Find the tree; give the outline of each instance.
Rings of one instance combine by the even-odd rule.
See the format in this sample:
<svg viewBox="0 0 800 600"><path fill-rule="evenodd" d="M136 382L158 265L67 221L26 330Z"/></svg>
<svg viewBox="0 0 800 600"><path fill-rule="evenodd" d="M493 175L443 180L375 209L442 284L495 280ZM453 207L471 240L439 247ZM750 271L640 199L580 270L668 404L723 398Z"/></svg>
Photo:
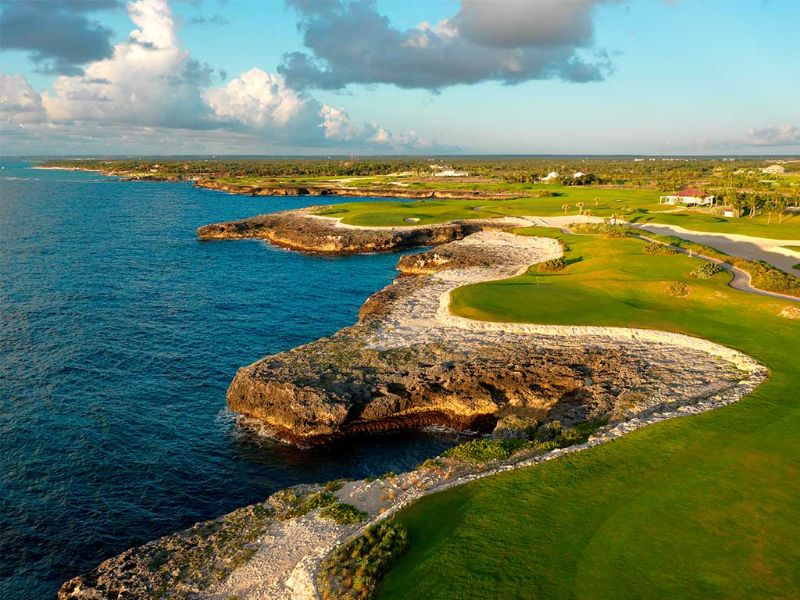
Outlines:
<svg viewBox="0 0 800 600"><path fill-rule="evenodd" d="M568 203L564 203L561 208L563 209L565 214L566 214L569 207L569 205Z"/></svg>
<svg viewBox="0 0 800 600"><path fill-rule="evenodd" d="M761 205L763 201L763 196L757 192L753 192L748 195L747 201L747 205L749 209L749 218L753 219L758 209Z"/></svg>
<svg viewBox="0 0 800 600"><path fill-rule="evenodd" d="M578 213L579 215L583 214L583 209L585 205L584 202L578 202L577 201L576 206L578 209Z"/></svg>

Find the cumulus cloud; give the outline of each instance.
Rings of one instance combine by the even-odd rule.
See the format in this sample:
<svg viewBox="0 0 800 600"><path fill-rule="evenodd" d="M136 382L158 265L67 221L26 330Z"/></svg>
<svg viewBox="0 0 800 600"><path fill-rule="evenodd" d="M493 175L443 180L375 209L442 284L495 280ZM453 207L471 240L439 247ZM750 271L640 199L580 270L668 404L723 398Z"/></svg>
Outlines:
<svg viewBox="0 0 800 600"><path fill-rule="evenodd" d="M0 69L0 122L18 124L42 121L45 117L45 112L39 94L35 92L25 78L19 75L5 75Z"/></svg>
<svg viewBox="0 0 800 600"><path fill-rule="evenodd" d="M129 144L131 131L141 139L159 139L154 130L185 130L216 142L219 138L209 132L224 131L231 134L230 141L241 145L244 139L286 147L325 148L337 147L386 152L433 148L431 143L412 133L395 135L375 123L354 124L345 110L321 103L307 92L289 87L283 75L253 68L223 85L213 86L218 74L211 66L194 59L179 41L173 16L167 0L137 0L127 5L129 15L135 27L126 39L114 45L109 57L89 63L81 75L61 75L54 80L52 92L36 93L22 76L0 76L0 120L5 124L6 135L51 135L82 136L97 143L107 143L112 132ZM26 123L38 123L38 129L24 128Z"/></svg>
<svg viewBox="0 0 800 600"><path fill-rule="evenodd" d="M111 30L90 19L90 13L120 7L120 0L0 0L0 49L11 49L27 51L42 71L69 74L81 73L81 65L109 56L112 50L110 42Z"/></svg>
<svg viewBox="0 0 800 600"><path fill-rule="evenodd" d="M114 46L110 57L87 65L82 76L58 76L53 85L53 94L46 93L42 99L49 116L55 120L98 121L138 125L194 128L206 126L205 120L208 110L201 96L202 89L210 84L213 72L210 66L195 60L179 44L171 11L166 0L139 0L128 5L129 16L136 26L127 39Z"/></svg>
<svg viewBox="0 0 800 600"><path fill-rule="evenodd" d="M748 131L745 144L755 146L800 146L800 127L791 125L785 123L780 125L762 128L752 128Z"/></svg>
<svg viewBox="0 0 800 600"><path fill-rule="evenodd" d="M299 28L309 52L287 53L279 70L292 87L341 88L351 83L390 83L401 87L438 89L446 86L492 80L513 83L534 79L556 78L568 81L582 82L602 79L612 68L607 53L596 51L592 59L585 56L594 43L593 12L597 5L617 0L462 0L458 14L434 24L424 22L412 29L402 30L392 26L388 18L379 13L374 0L286 0L300 15Z"/></svg>

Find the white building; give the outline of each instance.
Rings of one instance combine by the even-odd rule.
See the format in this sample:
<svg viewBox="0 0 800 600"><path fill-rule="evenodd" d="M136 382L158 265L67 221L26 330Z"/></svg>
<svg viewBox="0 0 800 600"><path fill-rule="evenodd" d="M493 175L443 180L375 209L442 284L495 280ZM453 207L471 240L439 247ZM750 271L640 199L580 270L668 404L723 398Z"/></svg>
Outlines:
<svg viewBox="0 0 800 600"><path fill-rule="evenodd" d="M774 164L762 169L761 168L761 172L765 174L785 174L785 169L782 165Z"/></svg>
<svg viewBox="0 0 800 600"><path fill-rule="evenodd" d="M586 173L579 171L577 172L575 172L572 177L575 179L577 179L586 176Z"/></svg>
<svg viewBox="0 0 800 600"><path fill-rule="evenodd" d="M660 196L659 203L673 205L700 206L710 206L714 204L715 197L704 192L696 188L687 188L679 192L671 195Z"/></svg>
<svg viewBox="0 0 800 600"><path fill-rule="evenodd" d="M435 177L469 177L469 172L463 171L458 171L451 169L445 169L434 174Z"/></svg>
<svg viewBox="0 0 800 600"><path fill-rule="evenodd" d="M555 172L550 172L546 177L540 178L539 182L546 182L544 183L550 182L556 180L560 177L559 173Z"/></svg>

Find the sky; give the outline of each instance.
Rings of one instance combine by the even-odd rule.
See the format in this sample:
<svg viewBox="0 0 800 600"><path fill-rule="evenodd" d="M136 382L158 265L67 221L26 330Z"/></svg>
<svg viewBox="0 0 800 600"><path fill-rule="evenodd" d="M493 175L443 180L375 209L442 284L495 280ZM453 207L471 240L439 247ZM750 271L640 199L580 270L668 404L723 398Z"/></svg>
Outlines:
<svg viewBox="0 0 800 600"><path fill-rule="evenodd" d="M678 154L800 154L800 0L134 0L0 0L0 155L218 154Z"/></svg>

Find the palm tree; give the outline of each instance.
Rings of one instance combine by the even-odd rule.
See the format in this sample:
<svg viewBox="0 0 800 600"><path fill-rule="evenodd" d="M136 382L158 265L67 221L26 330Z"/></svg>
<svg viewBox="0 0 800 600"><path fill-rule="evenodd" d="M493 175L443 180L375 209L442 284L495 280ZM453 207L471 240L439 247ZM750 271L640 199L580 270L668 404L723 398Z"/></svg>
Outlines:
<svg viewBox="0 0 800 600"><path fill-rule="evenodd" d="M596 207L599 206L599 199L600 198L596 197L595 196L594 201Z"/></svg>
<svg viewBox="0 0 800 600"><path fill-rule="evenodd" d="M577 206L579 212L578 213L579 215L583 214L583 209L585 205L584 202L579 202L577 203L576 204L576 208Z"/></svg>
<svg viewBox="0 0 800 600"><path fill-rule="evenodd" d="M570 204L564 203L561 208L563 209L565 214L566 214Z"/></svg>

